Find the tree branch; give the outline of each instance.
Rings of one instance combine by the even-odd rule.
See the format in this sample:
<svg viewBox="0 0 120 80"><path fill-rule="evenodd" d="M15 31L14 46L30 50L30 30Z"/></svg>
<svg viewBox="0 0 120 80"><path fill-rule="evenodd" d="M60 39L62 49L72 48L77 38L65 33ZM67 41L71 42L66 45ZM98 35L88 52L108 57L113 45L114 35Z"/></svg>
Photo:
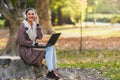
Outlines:
<svg viewBox="0 0 120 80"><path fill-rule="evenodd" d="M13 9L13 4L12 6L11 0L4 0L4 2L6 5L8 9Z"/></svg>
<svg viewBox="0 0 120 80"><path fill-rule="evenodd" d="M7 20L11 20L13 17L9 10L7 8L6 9L4 5L0 10L0 11L4 16Z"/></svg>
<svg viewBox="0 0 120 80"><path fill-rule="evenodd" d="M0 7L1 9L4 5L4 4L3 0L0 0Z"/></svg>
<svg viewBox="0 0 120 80"><path fill-rule="evenodd" d="M17 5L18 9L25 9L26 7L26 2L28 1L24 0L17 0Z"/></svg>
<svg viewBox="0 0 120 80"><path fill-rule="evenodd" d="M7 5L5 4L4 0L0 0L0 11L4 16L8 20L11 20L13 16L12 15L9 9L6 7ZM6 6L5 5L6 5Z"/></svg>

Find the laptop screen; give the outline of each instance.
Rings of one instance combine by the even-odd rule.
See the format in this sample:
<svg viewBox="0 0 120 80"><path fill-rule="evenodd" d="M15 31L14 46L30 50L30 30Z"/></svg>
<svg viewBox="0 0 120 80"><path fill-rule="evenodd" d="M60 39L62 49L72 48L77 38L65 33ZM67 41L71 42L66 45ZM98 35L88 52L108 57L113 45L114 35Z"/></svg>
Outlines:
<svg viewBox="0 0 120 80"><path fill-rule="evenodd" d="M56 33L52 34L52 35L49 40L47 44L47 46L51 46L55 44L59 37L61 33Z"/></svg>

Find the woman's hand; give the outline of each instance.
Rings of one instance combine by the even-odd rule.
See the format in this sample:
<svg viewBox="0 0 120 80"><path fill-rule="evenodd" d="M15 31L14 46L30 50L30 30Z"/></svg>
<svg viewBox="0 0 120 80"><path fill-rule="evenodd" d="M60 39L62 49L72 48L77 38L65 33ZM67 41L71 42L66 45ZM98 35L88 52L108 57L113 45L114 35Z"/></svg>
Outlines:
<svg viewBox="0 0 120 80"><path fill-rule="evenodd" d="M35 16L35 20L36 24L39 24L39 17L36 12Z"/></svg>
<svg viewBox="0 0 120 80"><path fill-rule="evenodd" d="M38 43L39 46L45 46L45 44L43 43Z"/></svg>

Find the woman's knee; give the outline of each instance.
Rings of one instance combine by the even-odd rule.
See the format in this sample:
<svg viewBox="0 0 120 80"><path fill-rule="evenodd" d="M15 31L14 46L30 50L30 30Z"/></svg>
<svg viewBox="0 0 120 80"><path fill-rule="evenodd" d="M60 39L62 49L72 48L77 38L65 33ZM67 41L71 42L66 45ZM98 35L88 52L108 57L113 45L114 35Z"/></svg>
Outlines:
<svg viewBox="0 0 120 80"><path fill-rule="evenodd" d="M52 48L51 47L47 47L46 50L47 51L52 51Z"/></svg>

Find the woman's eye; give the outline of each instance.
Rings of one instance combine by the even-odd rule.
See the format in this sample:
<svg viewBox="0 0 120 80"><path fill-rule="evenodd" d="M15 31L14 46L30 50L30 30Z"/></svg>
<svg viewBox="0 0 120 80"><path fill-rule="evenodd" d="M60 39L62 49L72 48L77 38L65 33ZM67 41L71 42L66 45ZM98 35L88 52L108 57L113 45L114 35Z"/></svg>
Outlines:
<svg viewBox="0 0 120 80"><path fill-rule="evenodd" d="M34 13L28 13L28 15L34 15Z"/></svg>
<svg viewBox="0 0 120 80"><path fill-rule="evenodd" d="M34 13L31 14L34 15Z"/></svg>

